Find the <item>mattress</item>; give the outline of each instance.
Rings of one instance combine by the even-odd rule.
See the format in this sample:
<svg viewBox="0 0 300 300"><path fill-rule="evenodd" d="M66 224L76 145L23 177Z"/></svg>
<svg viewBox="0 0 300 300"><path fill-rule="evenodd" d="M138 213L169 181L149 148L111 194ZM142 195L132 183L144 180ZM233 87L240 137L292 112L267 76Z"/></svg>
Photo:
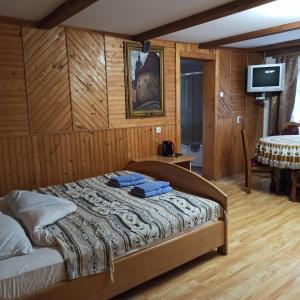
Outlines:
<svg viewBox="0 0 300 300"><path fill-rule="evenodd" d="M223 217L223 209L219 204L211 200L176 190L149 198L141 198L134 196L131 192L132 186L120 188L110 187L109 182L112 177L118 175L130 174L130 171L118 171L69 183L39 188L36 192L67 199L75 203L78 208L75 212L42 229L39 236L45 237L41 243L46 244L55 240L58 244L66 263L67 275L68 279L73 279L102 272L109 272L113 280L113 261L122 255L145 247L196 227L200 225ZM146 182L153 182L154 178L145 175Z"/></svg>
<svg viewBox="0 0 300 300"><path fill-rule="evenodd" d="M0 300L14 299L34 292L40 289L48 287L66 279L65 263L61 254L55 247L34 247L35 252L31 254L12 257L8 259L0 261Z"/></svg>

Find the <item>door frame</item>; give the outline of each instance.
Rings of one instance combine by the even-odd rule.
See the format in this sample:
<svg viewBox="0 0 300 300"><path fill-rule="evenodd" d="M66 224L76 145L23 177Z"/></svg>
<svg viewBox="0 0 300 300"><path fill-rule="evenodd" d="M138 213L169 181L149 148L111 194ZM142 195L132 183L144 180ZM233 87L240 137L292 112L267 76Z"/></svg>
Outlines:
<svg viewBox="0 0 300 300"><path fill-rule="evenodd" d="M216 103L217 99L216 94L216 88L217 68L216 55L215 51L211 53L207 50L203 50L208 53L201 53L201 50L197 49L193 49L193 51L188 50L180 44L176 44L176 135L177 151L181 152L181 71L180 64L182 58L201 60L204 64L203 81L204 96L202 105L203 111L202 135L203 139L203 176L210 179L216 178L216 153L215 149L216 139L216 122L217 118L216 111Z"/></svg>

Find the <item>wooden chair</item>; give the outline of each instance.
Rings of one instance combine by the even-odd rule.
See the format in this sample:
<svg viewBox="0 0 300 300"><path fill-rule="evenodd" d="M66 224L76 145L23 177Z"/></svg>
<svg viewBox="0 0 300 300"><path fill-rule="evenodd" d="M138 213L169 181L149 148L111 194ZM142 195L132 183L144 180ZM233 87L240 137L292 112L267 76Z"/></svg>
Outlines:
<svg viewBox="0 0 300 300"><path fill-rule="evenodd" d="M242 129L244 130L241 130L243 146L245 162L245 184L246 192L250 194L251 193L252 185L252 173L269 173L271 177L272 170L271 168L262 164L256 163L255 159L251 158L249 147L248 138L246 130ZM276 187L277 185L277 180L276 182Z"/></svg>
<svg viewBox="0 0 300 300"><path fill-rule="evenodd" d="M281 130L280 130L282 135L298 135L299 133L299 131L300 123L294 122L287 122L282 126Z"/></svg>

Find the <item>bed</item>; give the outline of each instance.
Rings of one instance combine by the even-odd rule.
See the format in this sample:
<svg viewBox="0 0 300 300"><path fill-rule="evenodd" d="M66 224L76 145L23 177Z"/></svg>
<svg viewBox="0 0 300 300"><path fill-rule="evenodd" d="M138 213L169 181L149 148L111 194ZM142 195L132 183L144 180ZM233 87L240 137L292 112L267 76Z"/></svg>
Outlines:
<svg viewBox="0 0 300 300"><path fill-rule="evenodd" d="M214 201L213 210L219 211L213 217L206 222L198 218L193 226L188 226L182 230L173 230L171 234L165 234L163 239L153 239L153 242L142 245L128 252L120 252L113 262L114 270L112 279L109 272L104 272L71 280L66 280L66 275L62 269L62 259L56 249L46 248L39 248L37 252L41 255L46 255L47 252L55 252L57 268L49 272L52 282L45 288L41 282L36 293L22 297L22 299L82 299L82 289L86 299L107 299L119 294L137 285L187 262L216 248L220 254L227 254L228 249L227 242L227 197L222 191L200 176L178 166L155 161L144 161L136 163L129 164L125 170L138 172L159 179L169 181L175 189L173 197L182 193L203 197ZM45 273L50 264L43 266L36 267Z"/></svg>

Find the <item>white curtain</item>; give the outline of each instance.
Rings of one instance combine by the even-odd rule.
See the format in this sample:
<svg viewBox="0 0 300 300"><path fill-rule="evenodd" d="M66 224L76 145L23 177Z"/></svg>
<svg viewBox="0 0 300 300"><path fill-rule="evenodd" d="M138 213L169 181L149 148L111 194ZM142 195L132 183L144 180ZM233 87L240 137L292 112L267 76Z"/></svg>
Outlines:
<svg viewBox="0 0 300 300"><path fill-rule="evenodd" d="M296 95L294 107L291 117L291 121L300 123L300 55L298 58L298 71L297 84Z"/></svg>

